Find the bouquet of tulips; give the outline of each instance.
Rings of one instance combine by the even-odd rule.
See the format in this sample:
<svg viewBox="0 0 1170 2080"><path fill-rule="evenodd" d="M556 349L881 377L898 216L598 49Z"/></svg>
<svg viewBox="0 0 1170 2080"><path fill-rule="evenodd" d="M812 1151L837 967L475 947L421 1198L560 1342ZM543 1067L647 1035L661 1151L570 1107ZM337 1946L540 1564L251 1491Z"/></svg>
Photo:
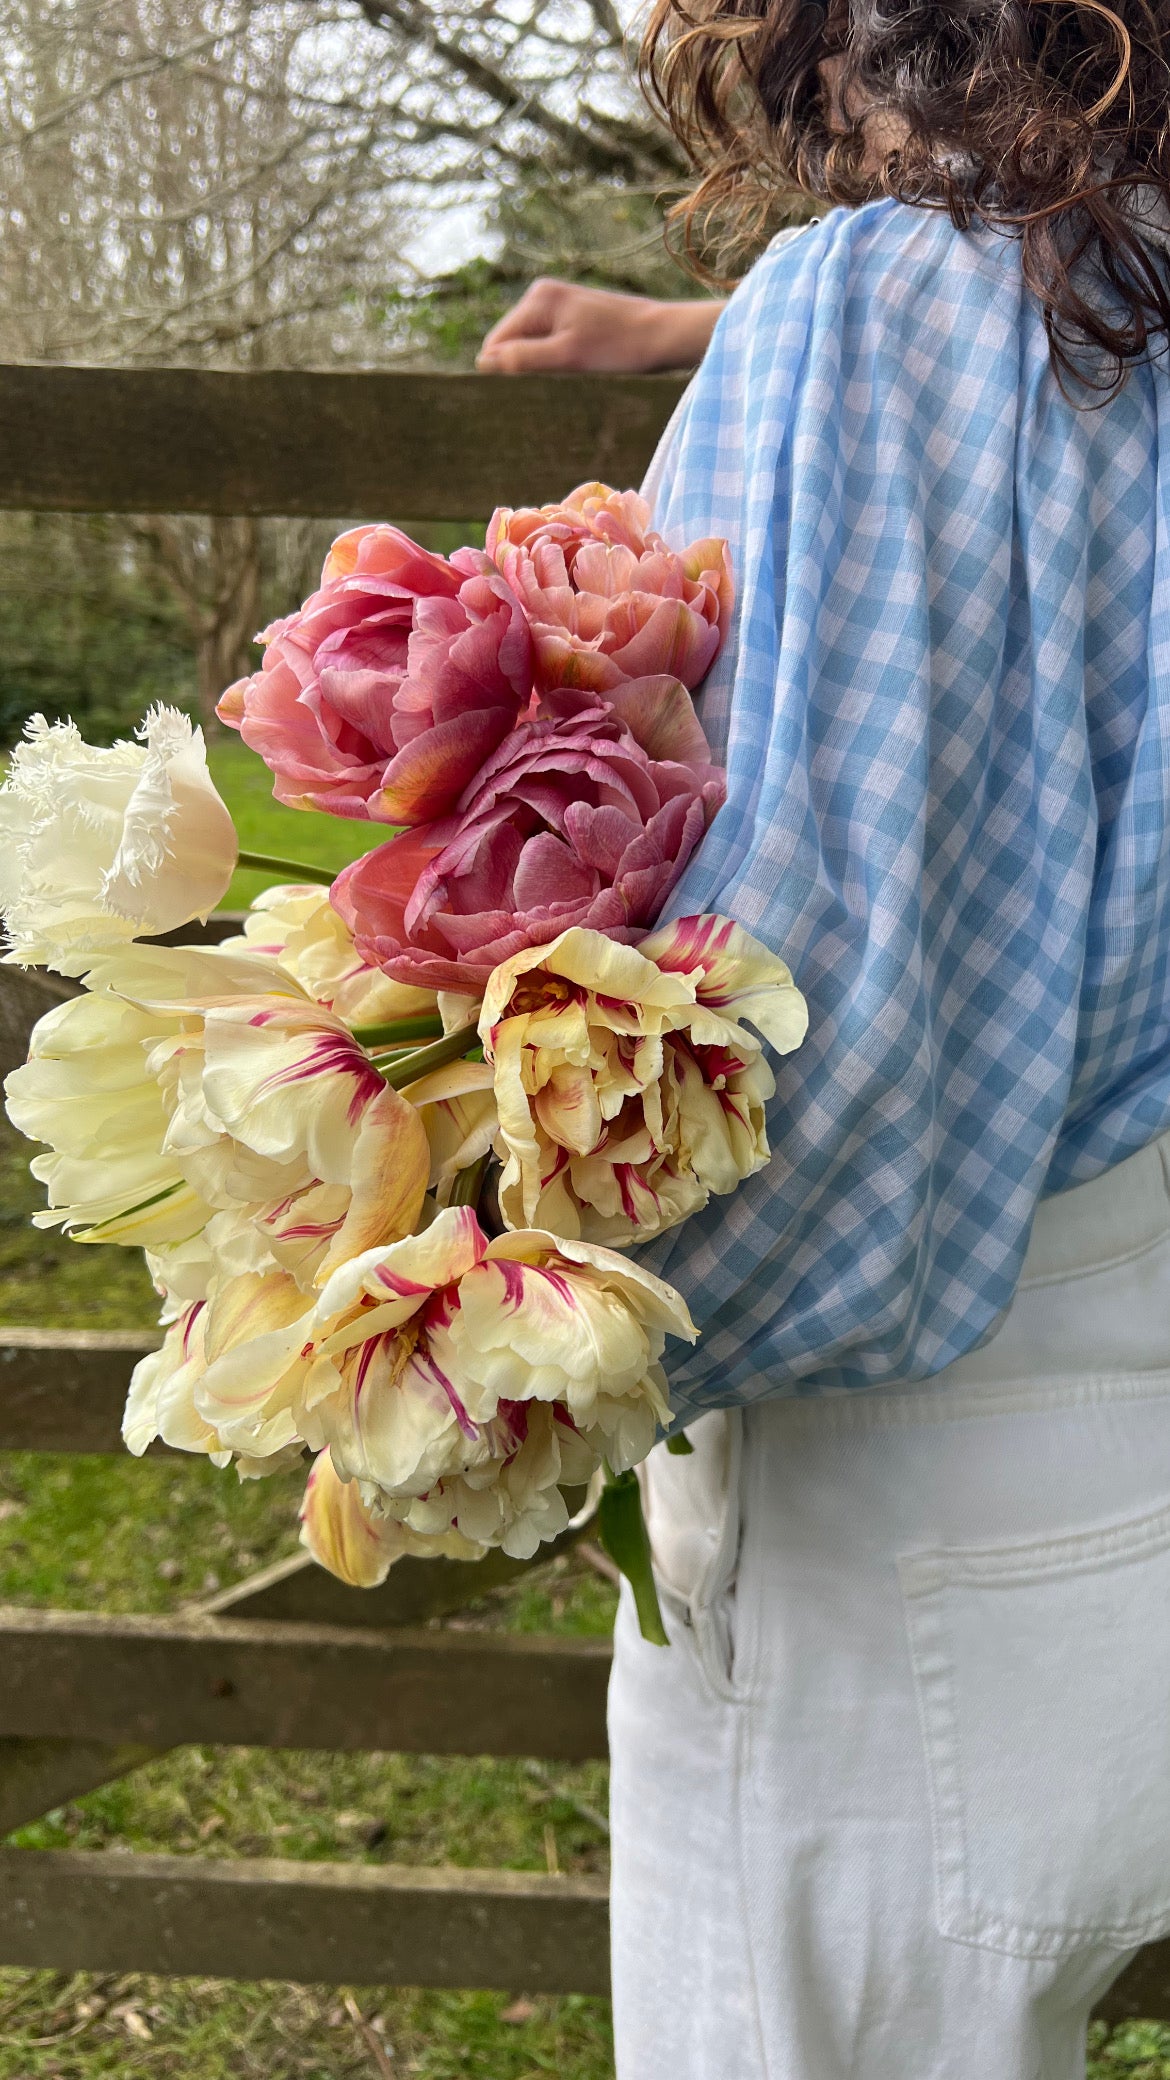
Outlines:
<svg viewBox="0 0 1170 2080"><path fill-rule="evenodd" d="M555 506L494 514L485 550L432 555L390 525L360 526L335 542L311 599L263 633L263 666L223 695L219 714L269 766L282 804L369 823L371 849L336 875L243 852L211 780L201 734L176 710L153 709L132 744L90 748L72 726L32 718L0 792L0 890L11 962L40 962L85 984L34 1028L28 1062L6 1080L9 1117L47 1150L32 1161L50 1203L36 1218L86 1242L142 1247L162 1299L163 1345L135 1368L123 1428L131 1452L158 1438L255 1478L314 1453L302 1515L304 1542L346 1582L375 1584L401 1554L530 1555L567 1524L570 1494L605 1472L601 1531L637 1589L644 1630L659 1633L633 1472L671 1416L661 1360L667 1337L695 1338L684 1299L630 1253L766 1163L767 1044L784 1054L804 1038L806 1008L783 962L726 917L657 918L725 795L692 700L726 633L733 586L724 542L667 547L638 496L592 483ZM235 937L217 946L174 943L221 901L237 864L267 867L274 878Z"/></svg>

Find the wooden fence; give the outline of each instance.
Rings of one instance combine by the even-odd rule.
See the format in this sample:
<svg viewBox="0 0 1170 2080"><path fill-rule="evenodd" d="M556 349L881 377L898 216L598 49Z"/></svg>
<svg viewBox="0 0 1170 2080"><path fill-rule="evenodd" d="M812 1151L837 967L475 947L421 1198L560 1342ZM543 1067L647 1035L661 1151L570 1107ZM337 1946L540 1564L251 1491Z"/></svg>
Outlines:
<svg viewBox="0 0 1170 2080"><path fill-rule="evenodd" d="M606 1642L448 1631L430 1625L523 1568L499 1553L478 1564L403 1559L379 1590L351 1591L297 1555L175 1617L0 1608L0 1837L182 1743L517 1755L572 1761L605 1755ZM443 519L483 518L494 504L543 501L587 476L637 483L682 386L675 378L504 378L8 368L0 369L0 507L76 511L197 512ZM568 1875L15 1849L0 1846L0 1965L602 1994L609 1984L605 1881ZM120 1452L119 1420L131 1369L156 1338L139 1333L0 1328L0 1451ZM0 1069L22 1058L29 1026L72 985L11 969L0 971ZM1170 1943L1141 1952L1100 2009L1109 2018L1170 2014Z"/></svg>

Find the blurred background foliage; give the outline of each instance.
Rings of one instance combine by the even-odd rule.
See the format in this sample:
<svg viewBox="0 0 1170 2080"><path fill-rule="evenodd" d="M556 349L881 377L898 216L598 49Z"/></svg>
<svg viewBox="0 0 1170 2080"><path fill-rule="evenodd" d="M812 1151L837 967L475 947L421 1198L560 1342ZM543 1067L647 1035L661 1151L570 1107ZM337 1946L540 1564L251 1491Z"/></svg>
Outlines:
<svg viewBox="0 0 1170 2080"><path fill-rule="evenodd" d="M189 704L192 678L190 646L178 607L168 591L151 580L121 523L104 516L0 513L0 743L11 745L29 713L40 709L53 718L73 714L87 736L104 742L129 729L151 701L160 699Z"/></svg>

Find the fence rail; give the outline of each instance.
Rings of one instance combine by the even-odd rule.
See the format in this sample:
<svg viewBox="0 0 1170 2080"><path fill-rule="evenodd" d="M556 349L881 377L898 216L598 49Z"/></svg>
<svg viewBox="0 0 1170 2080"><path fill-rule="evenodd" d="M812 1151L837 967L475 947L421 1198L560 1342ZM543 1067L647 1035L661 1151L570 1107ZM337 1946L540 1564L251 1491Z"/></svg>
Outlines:
<svg viewBox="0 0 1170 2080"><path fill-rule="evenodd" d="M72 1331L0 1326L0 1451L20 1451L104 1454L122 1451L121 1423L131 1372L139 1359L160 1345L161 1331Z"/></svg>
<svg viewBox="0 0 1170 2080"><path fill-rule="evenodd" d="M36 510L197 513L453 520L485 518L496 504L534 503L558 497L578 481L601 477L623 486L639 482L684 383L676 377L508 377L274 372L235 374L188 370L0 366L0 507Z"/></svg>
<svg viewBox="0 0 1170 2080"><path fill-rule="evenodd" d="M75 1724L100 1741L168 1747L191 1744L517 1756L533 1754L571 1763L604 1756L609 1643L585 1639L336 1626L225 1616L121 1616L0 1606L4 1682L0 1690L0 1735L42 1739Z"/></svg>
<svg viewBox="0 0 1170 2080"><path fill-rule="evenodd" d="M523 1571L524 1564L495 1553L479 1564L402 1559L379 1590L351 1591L298 1555L206 1600L196 1611L163 1618L0 1608L0 1837L187 1741L527 1754L570 1761L603 1754L607 1643L419 1629ZM677 378L502 378L0 367L0 508L457 519L483 518L494 505L539 502L588 477L637 482L683 386ZM602 1994L609 1984L606 1884L594 1877L50 1851L0 1848L0 1965ZM120 1416L132 1365L158 1338L140 1333L0 1328L0 1451L120 1451ZM22 1059L32 1022L75 987L56 978L0 969L0 1070ZM1170 1942L1142 1950L1097 2010L1106 2019L1170 2015Z"/></svg>
<svg viewBox="0 0 1170 2080"><path fill-rule="evenodd" d="M494 1987L532 1992L605 1994L608 1990L608 1912L604 1878L530 1873L415 1869L257 1859L242 1862L178 1856L0 1849L0 1960L18 1966L348 1983Z"/></svg>

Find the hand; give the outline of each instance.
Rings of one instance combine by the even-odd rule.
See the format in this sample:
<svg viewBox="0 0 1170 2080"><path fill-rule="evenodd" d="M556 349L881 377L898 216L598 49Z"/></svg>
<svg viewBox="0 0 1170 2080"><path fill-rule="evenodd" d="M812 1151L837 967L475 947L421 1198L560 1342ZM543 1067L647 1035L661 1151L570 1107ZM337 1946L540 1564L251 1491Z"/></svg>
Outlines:
<svg viewBox="0 0 1170 2080"><path fill-rule="evenodd" d="M722 306L718 301L666 301L590 288L549 278L534 281L511 311L488 332L476 361L481 372L511 374L578 371L639 373L694 365L702 358Z"/></svg>

